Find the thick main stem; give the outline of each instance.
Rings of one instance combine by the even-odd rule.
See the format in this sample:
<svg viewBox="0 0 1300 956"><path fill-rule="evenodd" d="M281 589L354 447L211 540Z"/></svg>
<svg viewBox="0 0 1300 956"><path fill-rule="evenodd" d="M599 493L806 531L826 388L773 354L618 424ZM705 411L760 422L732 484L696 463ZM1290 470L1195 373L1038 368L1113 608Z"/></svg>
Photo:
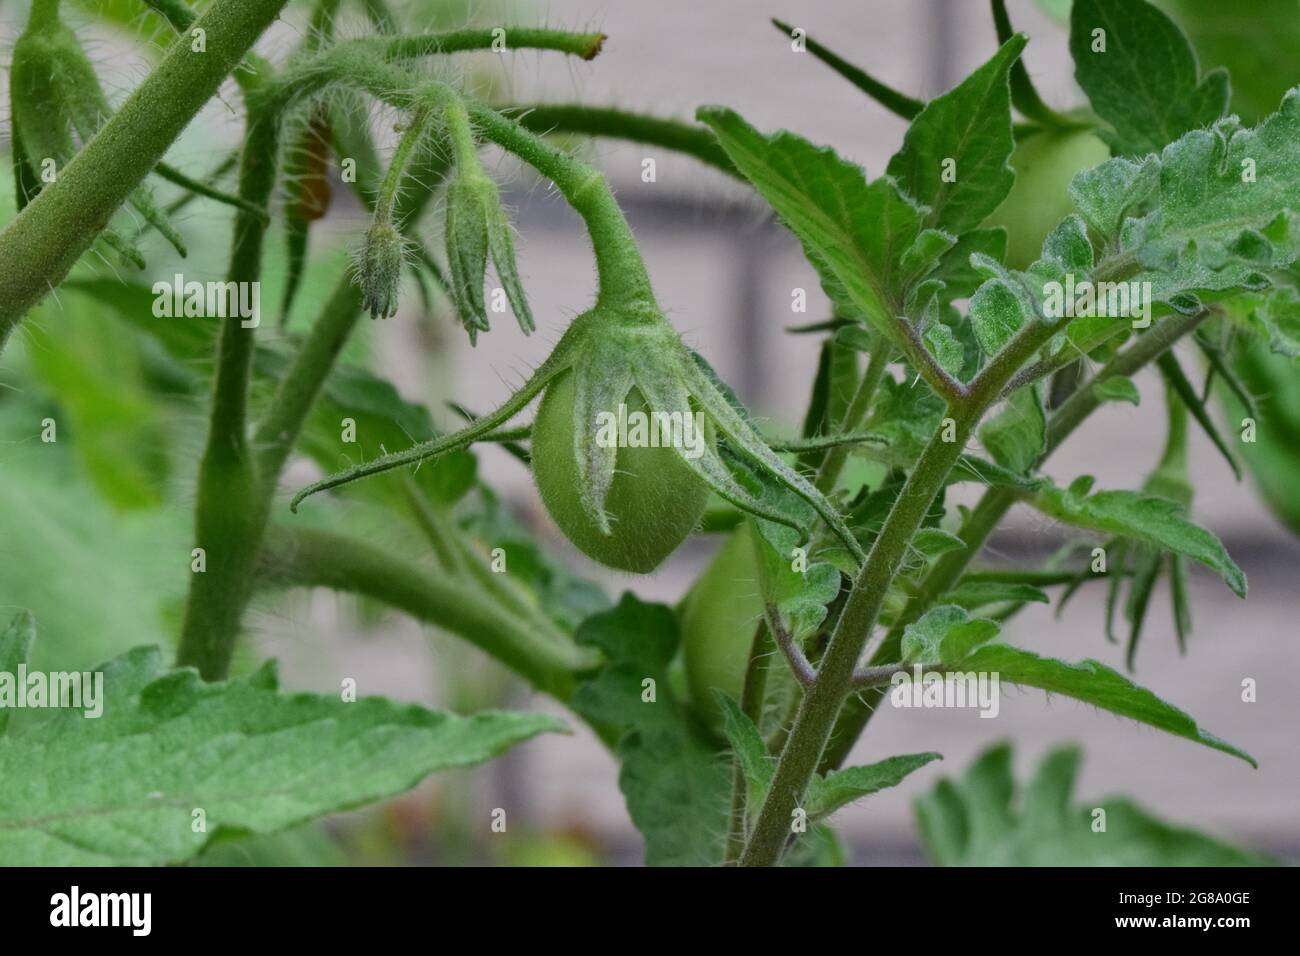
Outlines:
<svg viewBox="0 0 1300 956"><path fill-rule="evenodd" d="M904 629L956 584L971 561L1017 499L1013 490L996 486L985 491L957 532L965 547L946 553L936 562L870 659L871 665L882 665L898 659ZM1038 468L1103 401L1096 386L1111 378L1129 376L1140 370L1207 319L1210 313L1205 310L1195 315L1176 315L1155 326L1086 381L1057 409L1048 422L1045 449L1034 466ZM844 707L823 758L821 770L837 767L847 756L884 694L878 690L863 694Z"/></svg>
<svg viewBox="0 0 1300 956"><path fill-rule="evenodd" d="M197 52L187 36L178 38L162 62L84 148L61 171L56 182L43 189L0 235L0 348L27 311L62 281L130 194L163 157L164 153L284 6L284 0L219 0L194 24L205 31L206 47Z"/></svg>
<svg viewBox="0 0 1300 956"><path fill-rule="evenodd" d="M948 408L949 420L934 434L909 475L855 581L819 666L816 681L807 689L777 764L772 784L740 863L751 867L777 864L789 835L792 817L819 762L844 700L852 688L854 672L881 610L888 590L905 557L910 542L965 447L971 433L1015 371L1052 336L1057 326L1036 322L1022 329Z"/></svg>

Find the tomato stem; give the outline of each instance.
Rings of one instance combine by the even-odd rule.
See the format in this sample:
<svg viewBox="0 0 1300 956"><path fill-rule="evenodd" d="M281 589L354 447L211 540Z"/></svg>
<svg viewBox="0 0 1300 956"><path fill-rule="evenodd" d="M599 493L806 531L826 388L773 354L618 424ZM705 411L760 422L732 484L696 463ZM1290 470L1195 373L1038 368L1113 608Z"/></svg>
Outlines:
<svg viewBox="0 0 1300 956"><path fill-rule="evenodd" d="M1017 499L1014 490L997 487L986 489L957 532L965 547L944 554L935 563L869 660L870 665L881 665L899 656L904 628L917 619L938 599L954 587L985 541ZM1036 468L1103 402L1095 386L1111 378L1130 376L1151 362L1180 339L1194 330L1209 317L1209 310L1191 316L1176 315L1148 330L1131 347L1117 355L1085 382L1057 409L1048 422L1046 446ZM882 694L874 693L851 700L841 714L821 763L821 770L833 769L842 762L868 722Z"/></svg>
<svg viewBox="0 0 1300 956"><path fill-rule="evenodd" d="M966 398L949 400L949 428L940 427L931 438L911 472L857 576L818 667L816 680L807 688L778 761L772 783L739 863L746 866L776 865L790 837L790 821L820 761L844 701L851 690L858 661L870 637L890 587L905 558L912 539L982 416L997 400L1002 388L1018 368L1058 331L1058 325L1038 321L1024 326L968 386Z"/></svg>

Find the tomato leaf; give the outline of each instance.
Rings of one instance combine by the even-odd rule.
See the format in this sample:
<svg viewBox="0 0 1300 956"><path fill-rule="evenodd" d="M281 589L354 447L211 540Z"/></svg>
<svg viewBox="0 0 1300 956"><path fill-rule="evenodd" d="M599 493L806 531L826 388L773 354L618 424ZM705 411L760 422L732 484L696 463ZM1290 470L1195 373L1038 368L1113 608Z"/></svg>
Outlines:
<svg viewBox="0 0 1300 956"><path fill-rule="evenodd" d="M908 194L929 208L925 223L959 235L980 225L1008 194L1016 176L1007 162L1014 148L1010 107L1009 72L1027 43L1023 35L1015 35L1004 43L995 55L951 91L930 101L908 128L902 149L892 158L886 170Z"/></svg>
<svg viewBox="0 0 1300 956"><path fill-rule="evenodd" d="M776 769L776 760L768 751L760 734L753 721L729 695L715 688L713 692L723 716L723 728L746 783L746 804L750 814L756 814L765 797Z"/></svg>
<svg viewBox="0 0 1300 956"><path fill-rule="evenodd" d="M1102 401L1112 401L1127 402L1135 406L1140 405L1140 396L1136 386L1130 377L1118 376L1111 376L1092 385L1093 393Z"/></svg>
<svg viewBox="0 0 1300 956"><path fill-rule="evenodd" d="M840 157L830 147L818 147L788 130L765 136L732 111L719 107L703 107L697 113L699 119L712 128L735 165L770 204L803 245L831 301L861 316L888 340L898 343L899 335L894 318L902 290L891 283L895 265L923 230L923 212L886 176L868 183L864 169Z"/></svg>
<svg viewBox="0 0 1300 956"><path fill-rule="evenodd" d="M939 605L929 610L916 621L906 626L901 645L903 660L907 663L955 664L965 658L978 646L997 637L1000 631L998 624L988 619L970 617L962 608L952 605Z"/></svg>
<svg viewBox="0 0 1300 956"><path fill-rule="evenodd" d="M941 599L945 602L969 610L1005 603L1051 603L1048 595L1038 587L1025 583L986 581L968 581L960 584Z"/></svg>
<svg viewBox="0 0 1300 956"><path fill-rule="evenodd" d="M1012 745L1003 742L987 750L974 761L960 779L942 779L931 792L913 803L921 839L935 864L947 866L1197 866L1270 865L1274 860L1236 848L1197 831L1165 823L1126 798L1115 797L1074 805L1072 798L1082 754L1076 746L1059 747L1046 754L1029 785L1018 788L1012 775Z"/></svg>
<svg viewBox="0 0 1300 956"><path fill-rule="evenodd" d="M1245 597L1246 577L1214 534L1186 518L1180 505L1167 499L1133 491L1103 491L1088 495L1091 479L1075 481L1067 490L1044 483L1029 502L1044 513L1074 526L1130 538L1195 560L1215 571L1238 596Z"/></svg>
<svg viewBox="0 0 1300 956"><path fill-rule="evenodd" d="M906 628L901 644L905 663L936 666L950 672L997 674L1000 682L1038 688L1049 693L1058 693L1235 756L1257 766L1251 755L1202 730L1192 718L1104 664L1094 660L1072 663L1045 657L994 640L1000 631L996 621L969 617L963 609L950 605L939 605Z"/></svg>
<svg viewBox="0 0 1300 956"><path fill-rule="evenodd" d="M1249 323L1259 329L1267 340L1272 352L1294 360L1300 360L1300 295L1294 287L1281 286L1259 296L1253 308L1238 310L1238 314L1243 315Z"/></svg>
<svg viewBox="0 0 1300 956"><path fill-rule="evenodd" d="M1261 273L1287 266L1300 255L1300 201L1294 185L1300 178L1300 88L1287 94L1277 112L1254 129L1243 129L1226 119L1211 130L1195 130L1165 148L1160 157L1160 185L1150 213L1126 222L1120 230L1119 253L1138 262L1144 268L1129 281L1151 281L1153 300L1177 305L1177 296L1193 292L1219 292L1237 289L1257 289L1266 282Z"/></svg>
<svg viewBox="0 0 1300 956"><path fill-rule="evenodd" d="M715 865L721 857L727 826L730 777L725 764L682 702L674 699L667 670L679 642L678 626L672 610L662 605L644 603L626 593L616 607L588 618L578 629L577 642L594 646L606 653L609 663L576 690L569 703L580 716L596 725L611 728L619 735L617 750L621 765L619 781L630 816L646 842L646 861L651 865ZM655 681L653 700L646 700L646 679Z"/></svg>
<svg viewBox="0 0 1300 956"><path fill-rule="evenodd" d="M965 549L965 542L958 536L952 533L936 527L924 527L917 530L909 545L922 554L927 560L935 558L952 551Z"/></svg>
<svg viewBox="0 0 1300 956"><path fill-rule="evenodd" d="M138 648L102 665L102 714L94 720L71 708L29 709L0 742L0 776L29 784L0 791L0 857L12 865L162 864L185 861L225 834L274 832L318 816L353 807L407 790L433 771L476 764L542 732L564 730L559 719L541 714L484 713L463 717L374 697L346 703L335 695L280 694L273 663L250 675L219 683L204 683L193 670L166 671L159 648ZM201 809L205 828L194 826Z"/></svg>
<svg viewBox="0 0 1300 956"><path fill-rule="evenodd" d="M31 648L35 635L35 620L29 611L22 611L16 615L0 634L0 674L16 675L20 666L28 662ZM13 710L9 706L0 707L0 737L4 736Z"/></svg>
<svg viewBox="0 0 1300 956"><path fill-rule="evenodd" d="M1192 47L1177 25L1156 7L1142 0L1075 0L1071 16L1070 50L1075 64L1075 76L1096 112L1115 129L1107 137L1116 155L1137 155L1156 152L1188 131L1209 126L1226 112L1229 96L1228 74L1220 68L1202 76Z"/></svg>
<svg viewBox="0 0 1300 956"><path fill-rule="evenodd" d="M1027 474L1035 465L1046 448L1046 415L1038 386L1030 385L1016 391L1006 401L1003 410L984 424L979 431L980 440L999 465L1021 474Z"/></svg>
<svg viewBox="0 0 1300 956"><path fill-rule="evenodd" d="M942 756L934 751L890 757L875 763L831 771L825 775L818 774L811 783L805 802L809 820L815 821L824 819L842 807L872 794L898 785L911 773L936 760L941 760Z"/></svg>
<svg viewBox="0 0 1300 956"><path fill-rule="evenodd" d="M994 355L1004 346L1027 321L1028 312L1023 297L1003 278L994 278L981 285L969 302L969 311L975 337L986 357Z"/></svg>

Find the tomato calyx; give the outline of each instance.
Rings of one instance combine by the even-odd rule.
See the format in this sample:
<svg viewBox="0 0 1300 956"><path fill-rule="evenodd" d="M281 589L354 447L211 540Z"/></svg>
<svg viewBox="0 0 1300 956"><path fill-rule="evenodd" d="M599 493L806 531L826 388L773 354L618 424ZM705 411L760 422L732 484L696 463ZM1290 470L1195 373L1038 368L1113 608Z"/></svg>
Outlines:
<svg viewBox="0 0 1300 956"><path fill-rule="evenodd" d="M640 300L615 307L600 303L573 321L552 353L521 388L498 408L458 432L332 475L301 490L290 505L293 509L310 494L404 465L413 464L470 445L508 422L563 375L572 383L572 431L563 449L543 449L572 456L573 474L582 511L602 536L617 533L605 508L617 474L621 441L620 416L634 410L643 414L647 426L669 422L669 441L660 445L701 484L749 514L798 529L800 520L768 504L739 482L721 456L716 441L724 441L732 454L807 502L860 563L864 557L861 547L832 504L805 478L782 460L767 444L744 413L727 395L707 365L690 351L653 302ZM636 392L638 408L630 409L629 396Z"/></svg>

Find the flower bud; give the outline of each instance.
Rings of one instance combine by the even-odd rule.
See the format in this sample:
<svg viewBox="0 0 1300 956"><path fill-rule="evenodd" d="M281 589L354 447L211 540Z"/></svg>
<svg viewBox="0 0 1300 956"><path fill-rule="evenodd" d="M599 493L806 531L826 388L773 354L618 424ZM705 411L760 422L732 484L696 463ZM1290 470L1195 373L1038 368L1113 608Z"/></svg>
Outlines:
<svg viewBox="0 0 1300 956"><path fill-rule="evenodd" d="M491 181L482 175L459 175L449 184L446 193L445 238L451 277L451 290L458 314L473 342L477 331L488 329L483 290L486 273L488 249L485 187L491 189Z"/></svg>
<svg viewBox="0 0 1300 956"><path fill-rule="evenodd" d="M447 251L451 272L452 294L460 317L473 342L477 331L489 329L483 291L489 253L517 321L525 333L531 332L535 326L517 270L510 223L502 206L496 184L480 169L461 170L448 187L445 222Z"/></svg>
<svg viewBox="0 0 1300 956"><path fill-rule="evenodd" d="M374 318L388 318L396 313L403 265L405 258L405 241L390 221L375 221L368 230L357 260L357 275L362 294L362 306Z"/></svg>

